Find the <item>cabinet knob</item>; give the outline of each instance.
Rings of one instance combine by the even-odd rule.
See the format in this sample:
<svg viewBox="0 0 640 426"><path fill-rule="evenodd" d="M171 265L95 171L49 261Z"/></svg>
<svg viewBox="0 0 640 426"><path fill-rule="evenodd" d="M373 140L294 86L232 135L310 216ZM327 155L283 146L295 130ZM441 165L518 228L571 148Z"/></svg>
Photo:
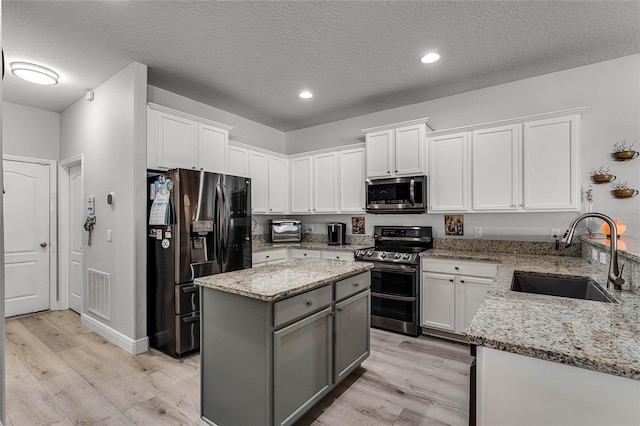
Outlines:
<svg viewBox="0 0 640 426"><path fill-rule="evenodd" d="M309 213L311 210L312 209L308 209Z"/></svg>
<svg viewBox="0 0 640 426"><path fill-rule="evenodd" d="M266 255L267 260L270 256L268 255Z"/></svg>
<svg viewBox="0 0 640 426"><path fill-rule="evenodd" d="M194 166L192 166L192 169L196 169L196 167Z"/></svg>
<svg viewBox="0 0 640 426"><path fill-rule="evenodd" d="M336 256L336 259L340 259L340 256Z"/></svg>
<svg viewBox="0 0 640 426"><path fill-rule="evenodd" d="M398 170L395 170L395 173L398 173Z"/></svg>
<svg viewBox="0 0 640 426"><path fill-rule="evenodd" d="M387 174L390 174L390 171L388 169Z"/></svg>
<svg viewBox="0 0 640 426"><path fill-rule="evenodd" d="M270 208L269 211L270 211L274 210Z"/></svg>
<svg viewBox="0 0 640 426"><path fill-rule="evenodd" d="M313 301L312 300L308 300L306 303L307 306L311 306L313 305Z"/></svg>
<svg viewBox="0 0 640 426"><path fill-rule="evenodd" d="M338 308L337 310L338 312L342 312L343 309L342 308Z"/></svg>
<svg viewBox="0 0 640 426"><path fill-rule="evenodd" d="M354 283L354 285L353 283L354 287L359 287L359 283Z"/></svg>
<svg viewBox="0 0 640 426"><path fill-rule="evenodd" d="M449 279L450 282L454 282L454 280L453 279Z"/></svg>
<svg viewBox="0 0 640 426"><path fill-rule="evenodd" d="M306 258L307 254L306 253L303 254Z"/></svg>
<svg viewBox="0 0 640 426"><path fill-rule="evenodd" d="M455 270L459 270L459 267L457 266L454 267Z"/></svg>
<svg viewBox="0 0 640 426"><path fill-rule="evenodd" d="M460 280L461 284L462 283L466 282L464 280Z"/></svg>

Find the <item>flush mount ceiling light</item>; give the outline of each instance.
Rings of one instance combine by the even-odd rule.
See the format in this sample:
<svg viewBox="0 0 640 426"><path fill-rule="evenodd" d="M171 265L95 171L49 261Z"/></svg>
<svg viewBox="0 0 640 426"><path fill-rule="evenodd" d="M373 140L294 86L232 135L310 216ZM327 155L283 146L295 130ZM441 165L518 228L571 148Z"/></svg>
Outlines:
<svg viewBox="0 0 640 426"><path fill-rule="evenodd" d="M309 99L313 97L313 94L311 92L307 91L302 91L304 92L299 93L299 97L303 99Z"/></svg>
<svg viewBox="0 0 640 426"><path fill-rule="evenodd" d="M440 55L438 53L434 52L430 52L421 58L421 62L427 64L433 63L439 60L440 59Z"/></svg>
<svg viewBox="0 0 640 426"><path fill-rule="evenodd" d="M24 62L14 62L10 64L11 70L14 75L20 78L33 83L43 85L54 85L58 83L59 74L45 67L35 64Z"/></svg>

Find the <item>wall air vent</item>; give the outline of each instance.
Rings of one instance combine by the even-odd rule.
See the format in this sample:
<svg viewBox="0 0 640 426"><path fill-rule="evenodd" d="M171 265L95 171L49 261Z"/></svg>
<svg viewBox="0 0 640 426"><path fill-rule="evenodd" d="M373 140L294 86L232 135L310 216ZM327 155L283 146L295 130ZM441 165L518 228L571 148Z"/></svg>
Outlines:
<svg viewBox="0 0 640 426"><path fill-rule="evenodd" d="M110 321L110 274L92 269L88 268L88 276L87 301L88 311L105 319Z"/></svg>

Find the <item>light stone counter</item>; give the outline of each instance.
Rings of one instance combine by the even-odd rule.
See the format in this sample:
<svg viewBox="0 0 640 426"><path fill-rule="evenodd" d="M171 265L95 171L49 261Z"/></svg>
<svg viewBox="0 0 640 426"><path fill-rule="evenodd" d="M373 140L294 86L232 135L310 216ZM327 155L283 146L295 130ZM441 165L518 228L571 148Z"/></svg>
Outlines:
<svg viewBox="0 0 640 426"><path fill-rule="evenodd" d="M327 243L315 242L299 242L281 243L259 242L254 242L252 248L252 252L257 252L282 248L297 248L307 250L335 251L348 252L353 252L356 250L364 248L371 247L371 245L353 245L349 244L343 245L328 245Z"/></svg>
<svg viewBox="0 0 640 426"><path fill-rule="evenodd" d="M606 290L620 303L615 304L510 291L510 287L514 271L528 271L552 274L591 277L604 288L606 272L580 257L547 256L436 250L430 250L421 254L422 257L446 258L491 261L499 264L497 275L470 325L465 332L469 342L473 344L633 379L640 380L640 295L627 290L616 291L611 288Z"/></svg>
<svg viewBox="0 0 640 426"><path fill-rule="evenodd" d="M208 276L194 279L195 284L264 301L273 301L308 290L367 271L373 267L372 263L322 259L299 259L277 264Z"/></svg>

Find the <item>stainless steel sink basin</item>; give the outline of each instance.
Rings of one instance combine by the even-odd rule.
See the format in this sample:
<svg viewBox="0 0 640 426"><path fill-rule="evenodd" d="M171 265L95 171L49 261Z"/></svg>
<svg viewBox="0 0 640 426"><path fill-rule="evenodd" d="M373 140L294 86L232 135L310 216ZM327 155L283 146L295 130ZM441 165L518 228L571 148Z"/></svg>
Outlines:
<svg viewBox="0 0 640 426"><path fill-rule="evenodd" d="M547 295L597 301L612 303L616 302L611 296L604 292L596 282L589 278L577 277L561 277L515 272L513 276L512 283L510 289L515 291Z"/></svg>

